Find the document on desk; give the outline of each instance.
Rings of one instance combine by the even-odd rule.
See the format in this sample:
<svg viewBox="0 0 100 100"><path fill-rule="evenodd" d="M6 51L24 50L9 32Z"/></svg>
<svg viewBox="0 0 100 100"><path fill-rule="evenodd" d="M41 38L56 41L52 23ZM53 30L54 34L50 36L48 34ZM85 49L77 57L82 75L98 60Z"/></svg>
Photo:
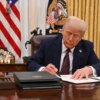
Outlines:
<svg viewBox="0 0 100 100"><path fill-rule="evenodd" d="M73 75L61 75L62 82L63 81L79 84L82 83L91 83L100 82L100 80L99 81L100 78L99 76L99 79L96 79L96 76L95 78L91 78L85 79L87 78L81 79L76 79L78 80L71 79L71 76Z"/></svg>

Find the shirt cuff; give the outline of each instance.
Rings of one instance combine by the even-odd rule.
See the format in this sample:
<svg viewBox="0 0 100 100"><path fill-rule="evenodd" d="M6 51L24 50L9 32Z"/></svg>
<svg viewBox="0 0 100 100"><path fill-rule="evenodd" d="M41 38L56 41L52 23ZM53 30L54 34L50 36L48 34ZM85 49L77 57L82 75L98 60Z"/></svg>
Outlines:
<svg viewBox="0 0 100 100"><path fill-rule="evenodd" d="M38 71L42 71L45 67L40 67Z"/></svg>
<svg viewBox="0 0 100 100"><path fill-rule="evenodd" d="M96 77L97 75L95 68L92 67L92 66L88 66L92 69L93 73L93 76Z"/></svg>

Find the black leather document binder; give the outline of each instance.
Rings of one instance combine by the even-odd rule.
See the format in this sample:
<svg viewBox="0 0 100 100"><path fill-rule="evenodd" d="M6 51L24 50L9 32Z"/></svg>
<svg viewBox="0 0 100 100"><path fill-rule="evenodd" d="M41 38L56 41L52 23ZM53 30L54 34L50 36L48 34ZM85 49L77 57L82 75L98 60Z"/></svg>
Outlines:
<svg viewBox="0 0 100 100"><path fill-rule="evenodd" d="M36 89L51 88L61 88L61 84L59 78L54 75L51 74L47 72L15 72L14 75L14 79L16 83L16 85L23 89Z"/></svg>

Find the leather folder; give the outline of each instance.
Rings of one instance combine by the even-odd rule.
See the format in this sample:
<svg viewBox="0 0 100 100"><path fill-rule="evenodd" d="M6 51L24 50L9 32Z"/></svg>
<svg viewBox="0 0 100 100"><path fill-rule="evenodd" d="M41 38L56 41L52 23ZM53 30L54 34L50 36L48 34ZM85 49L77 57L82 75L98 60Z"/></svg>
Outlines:
<svg viewBox="0 0 100 100"><path fill-rule="evenodd" d="M40 72L15 72L14 75L14 79L17 86L23 89L37 89L52 88L61 88L62 86L60 82L60 79L57 77L56 76L44 71Z"/></svg>

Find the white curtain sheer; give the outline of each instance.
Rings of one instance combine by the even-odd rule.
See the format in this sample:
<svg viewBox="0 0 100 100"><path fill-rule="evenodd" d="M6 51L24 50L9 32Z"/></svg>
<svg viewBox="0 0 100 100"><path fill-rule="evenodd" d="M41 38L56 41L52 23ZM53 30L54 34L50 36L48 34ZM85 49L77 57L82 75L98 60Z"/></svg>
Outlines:
<svg viewBox="0 0 100 100"><path fill-rule="evenodd" d="M42 30L42 34L45 35L46 21L45 23L46 19L46 15L47 13L46 9L47 11L48 0L29 0L29 30L30 32L34 30L35 29L37 28L35 27L40 27L38 28Z"/></svg>
<svg viewBox="0 0 100 100"><path fill-rule="evenodd" d="M30 36L29 32L29 28L28 15L28 8L29 10L28 0L19 0L20 8L20 14L21 20L20 18L21 22L21 60L16 61L19 62L19 61L23 62L23 58L22 60L23 56L27 56L30 55L30 48L26 49L25 47L25 43L28 39L29 41ZM33 1L34 1L35 0L33 0Z"/></svg>

